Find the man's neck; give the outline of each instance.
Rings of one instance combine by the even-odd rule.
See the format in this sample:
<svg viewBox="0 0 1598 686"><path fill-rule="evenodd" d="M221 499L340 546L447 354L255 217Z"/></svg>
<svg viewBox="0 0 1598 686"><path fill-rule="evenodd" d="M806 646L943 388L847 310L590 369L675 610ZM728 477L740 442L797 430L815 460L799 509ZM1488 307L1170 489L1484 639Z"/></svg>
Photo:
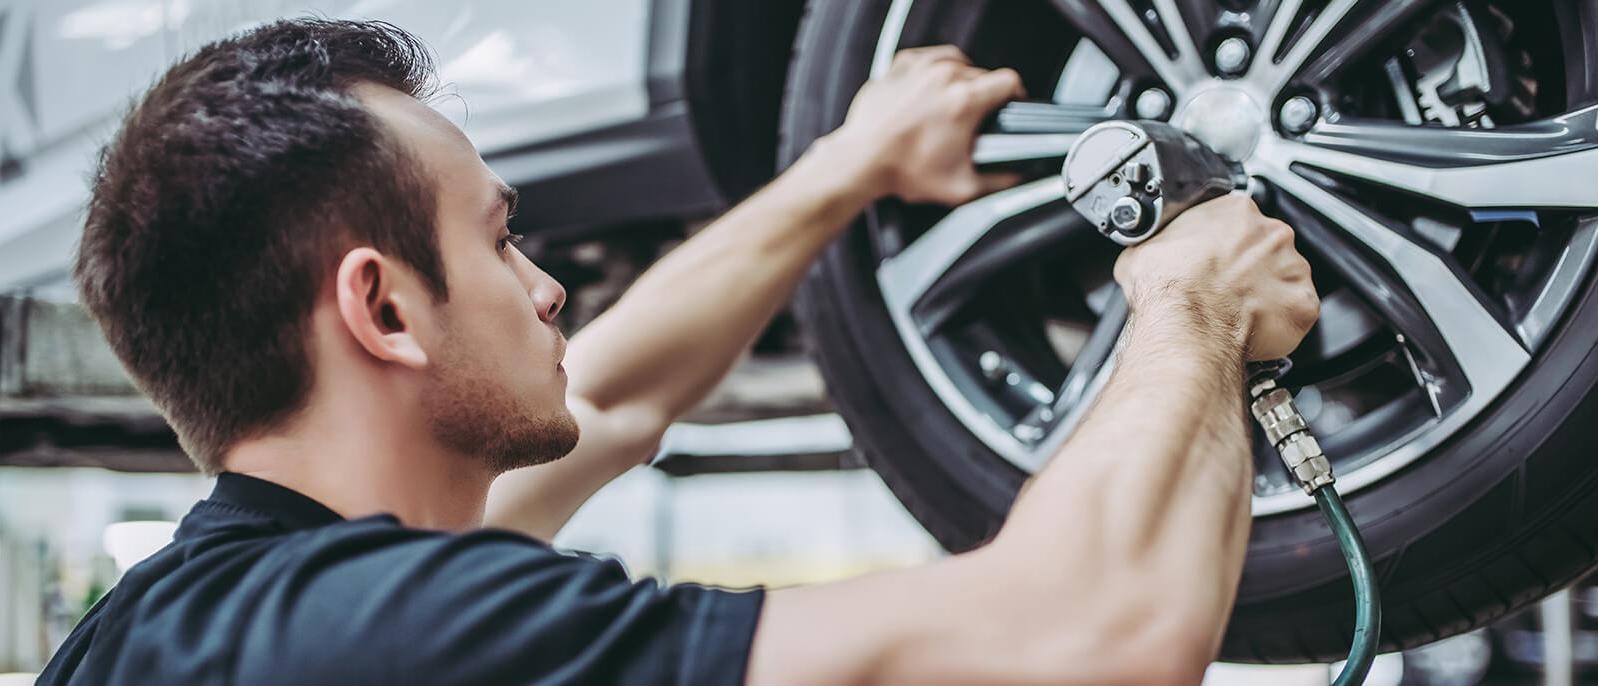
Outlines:
<svg viewBox="0 0 1598 686"><path fill-rule="evenodd" d="M292 432L250 439L233 447L223 461L224 469L276 483L312 498L345 517L354 518L377 514L393 514L410 527L455 531L481 526L488 490L495 476L474 459L448 453L429 437L405 432L382 432L371 424L357 422L347 423L322 412L319 419L309 419Z"/></svg>

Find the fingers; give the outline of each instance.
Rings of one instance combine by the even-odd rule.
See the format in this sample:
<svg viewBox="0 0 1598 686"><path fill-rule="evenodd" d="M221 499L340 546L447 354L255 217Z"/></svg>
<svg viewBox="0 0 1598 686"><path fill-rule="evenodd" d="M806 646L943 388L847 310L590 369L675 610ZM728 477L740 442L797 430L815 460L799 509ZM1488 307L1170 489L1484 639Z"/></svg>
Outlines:
<svg viewBox="0 0 1598 686"><path fill-rule="evenodd" d="M1017 172L985 172L976 174L977 182L977 197L983 196L1019 185L1024 180L1024 176Z"/></svg>
<svg viewBox="0 0 1598 686"><path fill-rule="evenodd" d="M991 71L985 71L969 79L968 84L971 94L970 108L980 117L985 116L1006 102L1025 97L1025 92L1019 75L1014 69L1005 68Z"/></svg>
<svg viewBox="0 0 1598 686"><path fill-rule="evenodd" d="M896 54L890 68L890 73L904 72L940 61L951 61L961 65L969 65L971 60L958 48L951 45L939 45L904 49Z"/></svg>
<svg viewBox="0 0 1598 686"><path fill-rule="evenodd" d="M1021 174L1012 172L995 172L979 173L973 168L962 174L955 175L946 182L926 185L922 193L903 197L909 202L928 202L948 206L959 205L989 194L1019 185L1025 179Z"/></svg>
<svg viewBox="0 0 1598 686"><path fill-rule="evenodd" d="M1013 69L1006 68L991 70L973 66L967 56L957 47L950 45L938 45L901 50L896 56L890 69L890 73L905 73L930 68L941 63L940 69L946 77L955 82L965 82L971 90L974 108L986 112L1009 100L1026 97L1019 74Z"/></svg>
<svg viewBox="0 0 1598 686"><path fill-rule="evenodd" d="M873 147L899 171L884 191L912 202L932 202L951 205L1016 185L1022 180L1012 173L981 174L972 164L971 156L979 122L1002 103L1025 95L1019 74L1013 69L989 70L972 65L970 59L955 46L941 45L906 49L896 55L889 73L868 83L852 103L843 128L862 132L888 143Z"/></svg>
<svg viewBox="0 0 1598 686"><path fill-rule="evenodd" d="M1306 334L1318 321L1320 314L1320 300L1312 287L1303 291L1300 302L1294 305L1294 322L1301 327Z"/></svg>

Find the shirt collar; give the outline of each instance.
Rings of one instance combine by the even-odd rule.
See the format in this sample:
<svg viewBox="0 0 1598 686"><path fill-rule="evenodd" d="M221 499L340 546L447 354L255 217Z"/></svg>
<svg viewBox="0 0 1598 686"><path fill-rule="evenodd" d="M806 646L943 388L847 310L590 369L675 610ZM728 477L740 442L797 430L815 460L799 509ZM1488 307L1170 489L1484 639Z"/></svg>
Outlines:
<svg viewBox="0 0 1598 686"><path fill-rule="evenodd" d="M250 510L265 514L291 529L305 529L318 527L345 520L342 516L315 500L296 491L269 481L238 473L224 472L219 475L209 500Z"/></svg>

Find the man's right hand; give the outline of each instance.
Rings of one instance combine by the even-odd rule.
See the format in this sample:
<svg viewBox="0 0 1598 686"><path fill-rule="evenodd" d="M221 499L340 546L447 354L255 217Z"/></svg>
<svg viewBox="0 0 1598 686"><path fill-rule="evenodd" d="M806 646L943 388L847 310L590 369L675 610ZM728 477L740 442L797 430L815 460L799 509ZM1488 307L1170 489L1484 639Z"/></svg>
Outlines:
<svg viewBox="0 0 1598 686"><path fill-rule="evenodd" d="M1239 402L1244 396L1243 359L1284 357L1304 336L1319 312L1307 264L1294 250L1291 229L1262 215L1248 198L1236 195L1193 208L1151 240L1125 251L1115 270L1133 310L1116 366L1085 418L1036 476L990 544L928 565L833 584L772 591L766 599L749 664L750 683L1198 683L1217 654L1236 596L1249 541L1253 457Z"/></svg>
<svg viewBox="0 0 1598 686"><path fill-rule="evenodd" d="M1124 251L1115 266L1115 277L1124 290L1133 312L1172 297L1198 310L1196 315L1217 323L1240 344L1248 361L1283 358L1297 347L1319 316L1319 300L1311 280L1310 264L1295 250L1293 230L1281 221L1264 216L1250 197L1235 193L1192 208L1177 218L1155 238Z"/></svg>

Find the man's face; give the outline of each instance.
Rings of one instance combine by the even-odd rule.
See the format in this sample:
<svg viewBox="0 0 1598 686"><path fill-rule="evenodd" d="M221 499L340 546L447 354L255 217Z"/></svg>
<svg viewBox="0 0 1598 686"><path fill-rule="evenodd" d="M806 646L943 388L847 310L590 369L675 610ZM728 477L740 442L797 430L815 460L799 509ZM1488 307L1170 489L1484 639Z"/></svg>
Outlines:
<svg viewBox="0 0 1598 686"><path fill-rule="evenodd" d="M445 118L408 95L390 89L361 86L355 92L424 166L424 174L436 183L438 234L449 293L448 301L435 304L434 330L422 336L428 357L428 385L423 394L428 423L438 441L461 454L481 456L495 472L551 461L569 453L578 439L578 427L565 402L566 374L560 365L567 343L553 321L566 296L563 288L508 242L506 225L513 194L485 164L467 138Z"/></svg>

